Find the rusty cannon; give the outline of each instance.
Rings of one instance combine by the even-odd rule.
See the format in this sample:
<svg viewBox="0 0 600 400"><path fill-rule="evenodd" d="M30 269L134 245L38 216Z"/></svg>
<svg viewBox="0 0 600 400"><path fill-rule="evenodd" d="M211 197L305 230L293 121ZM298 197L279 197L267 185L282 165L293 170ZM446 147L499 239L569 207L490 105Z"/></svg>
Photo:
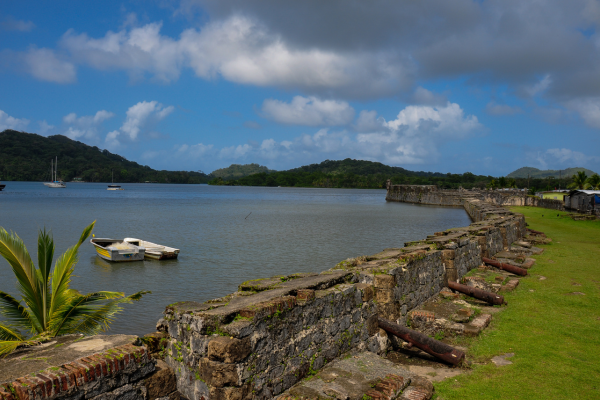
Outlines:
<svg viewBox="0 0 600 400"><path fill-rule="evenodd" d="M503 263L484 257L482 257L482 261L485 263L517 275L524 276L528 275L527 270L513 265Z"/></svg>
<svg viewBox="0 0 600 400"><path fill-rule="evenodd" d="M392 334L402 339L412 345L441 360L453 365L457 365L465 358L465 353L446 344L414 330L399 325L382 318L378 318L378 323L379 327Z"/></svg>
<svg viewBox="0 0 600 400"><path fill-rule="evenodd" d="M449 288L470 296L475 298L486 302L493 305L500 305L505 303L503 296L497 295L497 294L480 289L468 286L458 283L449 281L448 286Z"/></svg>

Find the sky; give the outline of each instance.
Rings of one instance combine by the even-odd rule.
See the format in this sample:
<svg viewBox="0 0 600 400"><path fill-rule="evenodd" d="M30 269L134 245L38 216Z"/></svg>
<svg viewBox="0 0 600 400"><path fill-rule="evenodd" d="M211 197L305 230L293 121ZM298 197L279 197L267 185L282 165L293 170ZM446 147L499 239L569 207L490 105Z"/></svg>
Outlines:
<svg viewBox="0 0 600 400"><path fill-rule="evenodd" d="M255 0L233 1L229 0L33 1L4 1L0 7L0 130L13 129L47 136L59 134L112 152L156 169L202 171L207 173L232 164L259 163L277 171L328 160L351 158L375 161L412 170L503 176L523 166L550 169L583 167L600 172L600 0L488 0L371 1L339 0Z"/></svg>

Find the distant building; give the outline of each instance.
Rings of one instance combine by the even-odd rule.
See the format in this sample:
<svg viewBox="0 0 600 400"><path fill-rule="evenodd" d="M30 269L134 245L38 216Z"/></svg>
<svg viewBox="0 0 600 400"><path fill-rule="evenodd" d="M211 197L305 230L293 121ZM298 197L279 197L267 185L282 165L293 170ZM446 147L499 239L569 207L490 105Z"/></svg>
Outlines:
<svg viewBox="0 0 600 400"><path fill-rule="evenodd" d="M559 200L564 201L565 196L567 196L569 192L568 190L552 190L554 191L549 191L539 192L538 194L540 198L544 199L548 199Z"/></svg>
<svg viewBox="0 0 600 400"><path fill-rule="evenodd" d="M565 197L565 207L574 210L581 212L593 212L597 213L600 209L600 190L575 190Z"/></svg>

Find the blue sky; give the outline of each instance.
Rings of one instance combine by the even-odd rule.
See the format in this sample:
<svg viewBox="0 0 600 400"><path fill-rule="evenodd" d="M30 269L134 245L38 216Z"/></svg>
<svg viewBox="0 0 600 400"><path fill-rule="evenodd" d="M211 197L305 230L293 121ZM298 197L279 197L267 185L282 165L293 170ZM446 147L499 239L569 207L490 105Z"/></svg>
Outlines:
<svg viewBox="0 0 600 400"><path fill-rule="evenodd" d="M210 171L233 164L256 163L280 170L323 161L350 158L378 161L412 170L503 175L523 166L552 169L580 166L600 172L600 35L596 34L600 18L599 0L500 1L434 0L426 2L362 1L179 0L82 2L57 0L4 2L0 10L0 130L9 128L47 135L62 134L157 169Z"/></svg>

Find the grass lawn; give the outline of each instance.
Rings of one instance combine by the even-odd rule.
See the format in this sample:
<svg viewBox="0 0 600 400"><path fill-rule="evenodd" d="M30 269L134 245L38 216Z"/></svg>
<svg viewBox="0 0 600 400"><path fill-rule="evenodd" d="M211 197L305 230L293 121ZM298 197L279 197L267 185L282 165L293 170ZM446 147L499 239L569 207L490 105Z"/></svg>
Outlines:
<svg viewBox="0 0 600 400"><path fill-rule="evenodd" d="M532 207L514 207L510 210L524 214L530 228L544 232L554 242L541 246L546 249L542 255L536 256L537 262L529 271L530 275L521 279L520 284L514 292L504 294L509 306L495 316L492 325L470 344L469 358L475 361L472 372L435 384L436 396L445 400L484 399L600 399L600 221L572 221L567 213ZM499 367L488 361L493 357L505 353L515 353L511 365ZM578 291L585 295L572 295ZM540 281L540 275L547 278ZM477 365L485 361L487 365Z"/></svg>

